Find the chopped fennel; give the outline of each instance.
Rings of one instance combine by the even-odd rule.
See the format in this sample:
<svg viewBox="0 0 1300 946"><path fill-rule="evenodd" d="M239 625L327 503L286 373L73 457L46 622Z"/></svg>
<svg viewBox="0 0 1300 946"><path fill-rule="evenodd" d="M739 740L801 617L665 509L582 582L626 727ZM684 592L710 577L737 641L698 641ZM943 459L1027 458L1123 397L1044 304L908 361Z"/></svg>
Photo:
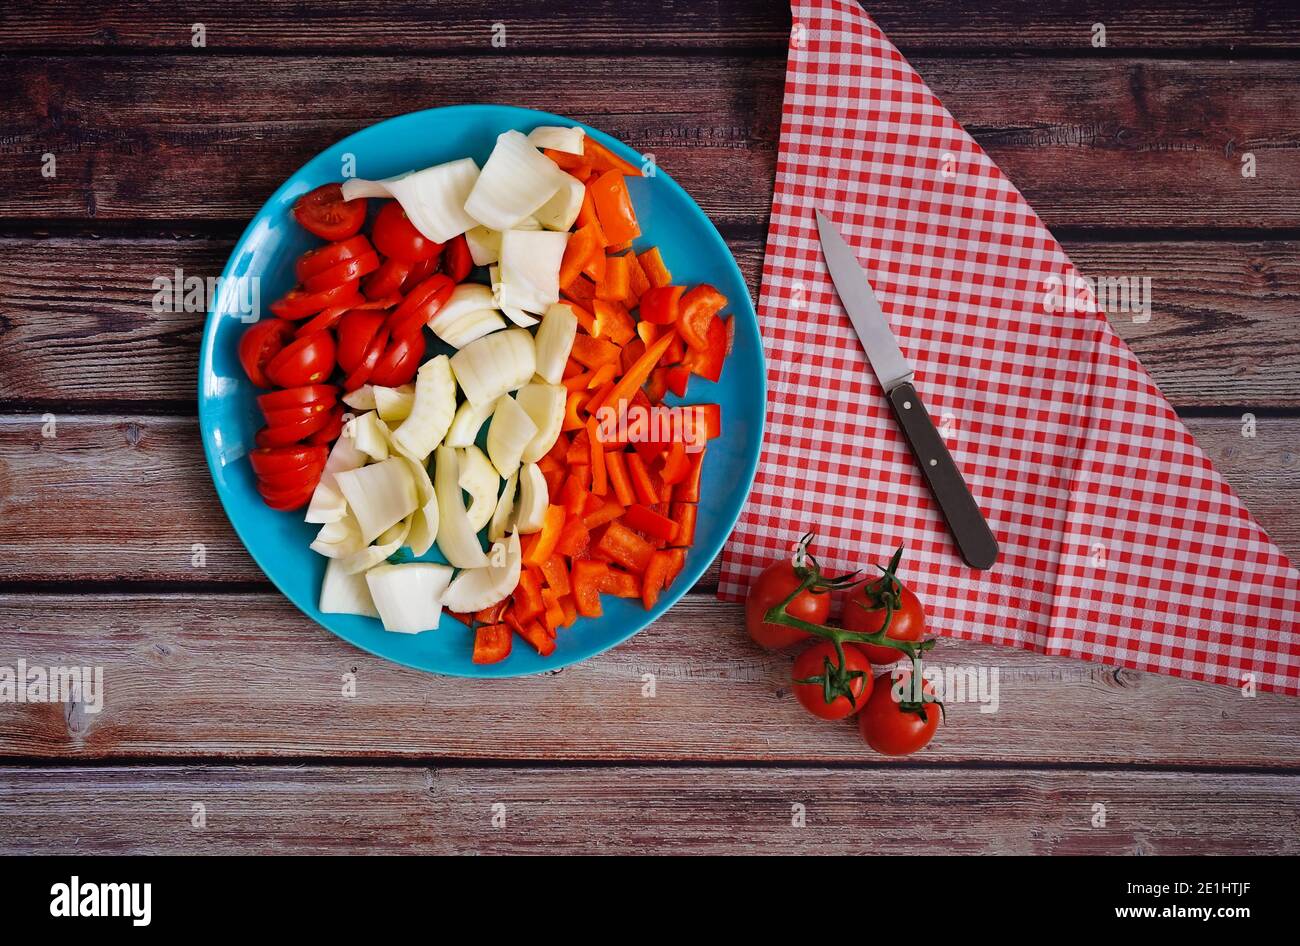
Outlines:
<svg viewBox="0 0 1300 946"><path fill-rule="evenodd" d="M537 426L521 406L507 393L499 397L490 423L486 440L487 453L493 465L504 479L518 470L522 453L538 433Z"/></svg>
<svg viewBox="0 0 1300 946"><path fill-rule="evenodd" d="M395 446L414 459L424 460L443 439L454 417L456 406L456 385L450 361L445 355L439 355L422 365L417 372L414 402L409 415L394 432L392 439Z"/></svg>
<svg viewBox="0 0 1300 946"><path fill-rule="evenodd" d="M487 560L479 541L475 530L471 528L463 502L461 488L459 484L459 466L457 452L452 448L441 446L435 450L435 471L434 484L438 499L440 521L437 539L439 548L449 563L458 568L474 568L486 565Z"/></svg>
<svg viewBox="0 0 1300 946"><path fill-rule="evenodd" d="M320 592L319 609L322 613L352 614L376 618L380 616L373 602L365 575L360 573L350 574L344 571L340 562L332 559L327 564Z"/></svg>
<svg viewBox="0 0 1300 946"><path fill-rule="evenodd" d="M548 149L576 155L584 155L585 131L581 127L545 126L537 126L527 136L527 141L538 149Z"/></svg>
<svg viewBox="0 0 1300 946"><path fill-rule="evenodd" d="M409 533L412 519L408 518L397 523L378 537L375 544L366 547L355 554L340 560L340 567L349 574L360 573L384 561L400 549Z"/></svg>
<svg viewBox="0 0 1300 946"><path fill-rule="evenodd" d="M465 205L476 186L480 171L472 159L465 158L381 181L347 180L342 185L344 199L389 195L398 200L410 221L426 238L438 243L444 243L476 225L476 221L466 212Z"/></svg>
<svg viewBox="0 0 1300 946"><path fill-rule="evenodd" d="M578 219L587 189L582 182L566 174L567 181L536 213L536 217L540 224L548 230L567 232Z"/></svg>
<svg viewBox="0 0 1300 946"><path fill-rule="evenodd" d="M370 569L365 576L371 597L386 630L399 633L416 633L436 629L440 620L443 596L452 578L452 569L444 565L432 563L414 562L413 563L381 565Z"/></svg>
<svg viewBox="0 0 1300 946"><path fill-rule="evenodd" d="M367 462L367 455L358 448L351 436L339 436L331 451L304 518L308 523L326 523L336 521L344 517L347 511L346 500L338 489L334 476L337 472L359 468Z"/></svg>
<svg viewBox="0 0 1300 946"><path fill-rule="evenodd" d="M477 407L496 400L501 394L517 389L530 380L535 371L535 356L533 336L524 329L515 328L490 334L467 345L451 357L451 366L456 378L470 403Z"/></svg>
<svg viewBox="0 0 1300 946"><path fill-rule="evenodd" d="M320 555L333 559L344 558L355 554L365 548L367 544L363 539L360 529L354 517L347 515L339 519L322 526L315 539L309 547Z"/></svg>
<svg viewBox="0 0 1300 946"><path fill-rule="evenodd" d="M500 544L494 547L490 562L496 561L501 563L462 571L444 592L441 599L444 606L450 610L462 613L473 613L497 603L512 593L519 582L522 562L521 543L517 532L512 532L502 548Z"/></svg>
<svg viewBox="0 0 1300 946"><path fill-rule="evenodd" d="M387 422L404 420L409 415L414 402L415 384L408 383L395 388L382 386L373 386L373 392L376 412L381 420Z"/></svg>
<svg viewBox="0 0 1300 946"><path fill-rule="evenodd" d="M467 447L475 443L480 429L493 412L495 404L491 401L476 407L467 400L460 404L444 440L446 446L457 448Z"/></svg>
<svg viewBox="0 0 1300 946"><path fill-rule="evenodd" d="M564 172L528 142L526 137L518 131L510 130L499 135L495 146L464 204L464 211L479 223L496 230L509 230L548 201L563 184Z"/></svg>
<svg viewBox="0 0 1300 946"><path fill-rule="evenodd" d="M364 384L356 389L345 394L342 399L344 403L356 410L361 411L375 410L377 406L374 395L374 385Z"/></svg>
<svg viewBox="0 0 1300 946"><path fill-rule="evenodd" d="M360 527L363 542L369 543L418 508L416 486L410 470L401 458L390 458L381 462L353 470L341 471L335 475L336 481Z"/></svg>
<svg viewBox="0 0 1300 946"><path fill-rule="evenodd" d="M387 459L390 452L389 448L390 432L388 427L378 416L377 411L370 411L353 419L349 426L352 438L358 449L377 462Z"/></svg>
<svg viewBox="0 0 1300 946"><path fill-rule="evenodd" d="M424 462L408 457L403 457L410 467L416 486L418 507L412 515L410 530L405 541L416 557L422 555L430 549L436 539L439 527L439 512L436 494Z"/></svg>
<svg viewBox="0 0 1300 946"><path fill-rule="evenodd" d="M535 358L536 374L542 377L548 384L559 385L577 332L578 321L571 307L564 303L555 303L548 308L535 337L536 354Z"/></svg>
<svg viewBox="0 0 1300 946"><path fill-rule="evenodd" d="M511 475L507 480L497 503L488 527L488 539L492 542L497 542L503 540L513 526L514 511L518 477L517 473Z"/></svg>
<svg viewBox="0 0 1300 946"><path fill-rule="evenodd" d="M567 392L563 386L533 382L521 388L516 396L516 401L536 426L537 432L524 448L520 458L522 462L529 463L537 462L555 445L563 423Z"/></svg>
<svg viewBox="0 0 1300 946"><path fill-rule="evenodd" d="M455 288L447 301L435 315L430 326L436 335L454 347L462 348L479 338L505 327L505 322L496 312L496 303L490 287L472 283L462 283Z"/></svg>
<svg viewBox="0 0 1300 946"><path fill-rule="evenodd" d="M479 224L467 231L465 235L467 244L473 261L476 266L484 266L497 262L500 254L501 236L500 232Z"/></svg>
<svg viewBox="0 0 1300 946"><path fill-rule="evenodd" d="M477 532L487 524L495 509L501 479L486 455L474 444L458 451L459 472L458 481L460 488L472 498L466 514L472 529Z"/></svg>
<svg viewBox="0 0 1300 946"><path fill-rule="evenodd" d="M565 248L570 235L566 232L509 230L503 233L500 266L501 287L499 296L502 306L513 306L532 313L541 314L559 300L559 273Z"/></svg>
<svg viewBox="0 0 1300 946"><path fill-rule="evenodd" d="M520 534L531 534L541 530L549 503L549 490L545 479L536 462L521 466L519 476L519 502L516 512L515 526Z"/></svg>

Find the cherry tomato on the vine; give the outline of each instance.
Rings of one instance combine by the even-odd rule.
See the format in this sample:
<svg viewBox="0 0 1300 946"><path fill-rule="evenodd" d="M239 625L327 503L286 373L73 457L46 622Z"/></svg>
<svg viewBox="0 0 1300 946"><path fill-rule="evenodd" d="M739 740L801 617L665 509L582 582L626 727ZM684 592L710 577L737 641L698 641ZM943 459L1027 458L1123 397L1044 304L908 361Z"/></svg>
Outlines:
<svg viewBox="0 0 1300 946"><path fill-rule="evenodd" d="M844 602L843 623L846 629L866 633L878 633L884 625L887 609L880 597L886 578L856 586ZM895 579L899 602L890 619L887 637L904 642L920 642L925 635L924 609L914 593ZM871 662L880 665L892 664L905 655L903 651L883 645L858 644Z"/></svg>
<svg viewBox="0 0 1300 946"><path fill-rule="evenodd" d="M853 644L843 644L844 662L840 662L833 643L827 640L821 640L807 648L796 658L792 670L793 690L798 701L811 713L819 718L831 720L843 719L860 711L872 693L873 682L871 665L864 654ZM832 696L829 703L826 698L828 692ZM846 693L852 693L853 699L849 699Z"/></svg>
<svg viewBox="0 0 1300 946"><path fill-rule="evenodd" d="M801 582L790 559L773 563L750 584L745 604L746 628L752 639L766 649L782 649L809 637L809 633L798 629L764 621L765 613L783 601L800 586ZM786 608L788 615L810 623L823 624L829 615L832 597L827 593L818 594L805 590L795 597Z"/></svg>
<svg viewBox="0 0 1300 946"><path fill-rule="evenodd" d="M936 702L910 702L920 695L912 692L911 671L904 671L896 681L891 672L883 673L876 677L871 694L864 709L858 715L859 730L865 741L875 750L887 755L905 755L918 751L931 741L940 723L941 709ZM933 687L927 682L923 684L925 694L933 696ZM895 688L903 694L903 701L896 699Z"/></svg>

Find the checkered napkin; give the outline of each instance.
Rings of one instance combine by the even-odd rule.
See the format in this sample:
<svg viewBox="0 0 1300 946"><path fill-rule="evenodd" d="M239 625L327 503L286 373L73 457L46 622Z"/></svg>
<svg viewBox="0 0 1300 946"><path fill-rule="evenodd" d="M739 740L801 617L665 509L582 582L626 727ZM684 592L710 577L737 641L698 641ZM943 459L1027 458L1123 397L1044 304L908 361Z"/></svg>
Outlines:
<svg viewBox="0 0 1300 946"><path fill-rule="evenodd" d="M941 634L1229 684L1300 693L1300 577L1209 462L1140 363L1091 302L1068 257L1022 196L954 119L870 18L851 0L796 0L793 20L776 182L759 308L770 386L767 440L752 494L723 553L720 597L742 598L750 579L808 529L818 532L817 555L834 571L884 561L899 543L907 547L902 574L924 600L931 629ZM826 211L856 251L915 374L915 382L1001 545L1000 562L987 573L963 564L841 305L824 265L813 213Z"/></svg>

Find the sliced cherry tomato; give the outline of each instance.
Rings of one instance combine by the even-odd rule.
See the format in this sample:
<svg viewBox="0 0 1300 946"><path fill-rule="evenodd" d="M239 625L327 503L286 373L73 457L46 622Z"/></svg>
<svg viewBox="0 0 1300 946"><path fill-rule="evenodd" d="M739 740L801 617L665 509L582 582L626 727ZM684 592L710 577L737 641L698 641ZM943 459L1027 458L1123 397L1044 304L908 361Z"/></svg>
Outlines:
<svg viewBox="0 0 1300 946"><path fill-rule="evenodd" d="M456 285L450 277L444 274L437 274L430 277L412 290L401 304L389 317L388 325L393 336L400 338L419 333L422 328L430 322L451 295Z"/></svg>
<svg viewBox="0 0 1300 946"><path fill-rule="evenodd" d="M344 202L340 184L332 183L317 188L299 198L294 204L293 215L300 225L309 232L326 240L341 241L358 233L364 223L366 215L366 200L361 198Z"/></svg>
<svg viewBox="0 0 1300 946"><path fill-rule="evenodd" d="M306 321L301 323L296 332L296 337L302 337L316 332L328 330L334 328L342 317L354 307L348 306L333 306L322 311Z"/></svg>
<svg viewBox="0 0 1300 946"><path fill-rule="evenodd" d="M887 755L905 755L918 751L931 741L940 723L941 710L937 702L909 702L907 698L917 696L911 692L911 671L904 671L896 681L890 672L879 674L875 679L872 692L863 711L858 716L859 730L865 741L875 750ZM927 681L923 686L924 693L933 696L933 688ZM897 686L905 698L902 702L897 699L894 691Z"/></svg>
<svg viewBox="0 0 1300 946"><path fill-rule="evenodd" d="M266 427L256 433L255 440L257 447L271 448L287 446L298 443L314 434L326 426L331 420L330 412L322 412L313 418L298 424L278 427Z"/></svg>
<svg viewBox="0 0 1300 946"><path fill-rule="evenodd" d="M363 292L367 299L378 299L400 292L405 281L415 264L389 257L363 284Z"/></svg>
<svg viewBox="0 0 1300 946"><path fill-rule="evenodd" d="M324 291L348 283L356 283L364 276L378 269L380 265L378 254L372 252L346 260L331 268L309 277L305 284L304 288L310 292Z"/></svg>
<svg viewBox="0 0 1300 946"><path fill-rule="evenodd" d="M246 374L256 387L271 388L271 382L264 373L267 363L276 356L294 334L293 323L277 318L261 320L248 328L241 336L238 353L241 364Z"/></svg>
<svg viewBox="0 0 1300 946"><path fill-rule="evenodd" d="M345 240L333 243L307 251L299 258L295 265L295 275L299 283L305 283L312 277L328 270L348 260L374 251L370 243L365 235L357 235Z"/></svg>
<svg viewBox="0 0 1300 946"><path fill-rule="evenodd" d="M821 640L804 650L796 659L792 669L793 691L799 702L813 715L823 719L836 720L847 718L863 709L872 691L872 666L863 653L853 644L843 644L844 660L842 665L831 641Z"/></svg>
<svg viewBox="0 0 1300 946"><path fill-rule="evenodd" d="M416 262L436 257L442 251L442 244L427 239L410 221L400 204L396 201L390 201L383 206L376 218L371 231L375 247L385 256L409 262Z"/></svg>
<svg viewBox="0 0 1300 946"><path fill-rule="evenodd" d="M326 403L315 403L279 409L267 410L263 411L267 424L272 427L288 426L312 419L322 412L329 412L333 410L334 405Z"/></svg>
<svg viewBox="0 0 1300 946"><path fill-rule="evenodd" d="M876 634L883 627L887 610L883 596L884 577L875 581L856 586L844 603L843 622L847 630ZM914 593L895 579L898 599L890 620L887 637L899 641L916 642L922 640L925 634L924 609ZM873 664L884 665L891 664L905 656L903 651L883 645L863 645L862 649Z"/></svg>
<svg viewBox="0 0 1300 946"><path fill-rule="evenodd" d="M339 365L344 372L350 373L360 364L367 354L376 335L389 317L380 311L353 310L343 317L338 324L338 348L337 353Z"/></svg>
<svg viewBox="0 0 1300 946"><path fill-rule="evenodd" d="M414 264L403 283L402 288L402 293L408 293L427 279L437 271L441 257L435 257L428 260L421 261Z"/></svg>
<svg viewBox="0 0 1300 946"><path fill-rule="evenodd" d="M314 384L289 388L258 396L258 405L263 411L278 410L320 403L331 406L336 402L338 393L334 385Z"/></svg>
<svg viewBox="0 0 1300 946"><path fill-rule="evenodd" d="M287 487L279 488L258 481L257 488L265 503L272 508L282 512L297 509L307 504L310 500L315 488L316 483L291 485Z"/></svg>
<svg viewBox="0 0 1300 946"><path fill-rule="evenodd" d="M783 601L802 583L789 559L773 563L751 583L746 600L746 629L753 640L765 649L781 649L811 636L806 632L782 625L765 622L763 618L767 611ZM829 614L831 601L830 593L815 594L810 591L804 591L791 601L786 610L792 616L810 623L824 624Z"/></svg>
<svg viewBox="0 0 1300 946"><path fill-rule="evenodd" d="M319 332L296 339L277 354L266 366L266 376L276 384L285 387L292 387L320 382L329 377L335 366L336 345L330 332Z"/></svg>
<svg viewBox="0 0 1300 946"><path fill-rule="evenodd" d="M387 326L380 328L363 358L353 371L349 373L343 384L344 393L349 393L359 388L368 381L375 367L386 350L390 335Z"/></svg>
<svg viewBox="0 0 1300 946"><path fill-rule="evenodd" d="M323 466L328 456L328 451L318 446L287 446L276 448L259 448L249 452L249 459L255 473L260 477L281 475L302 470L316 464Z"/></svg>
<svg viewBox="0 0 1300 946"><path fill-rule="evenodd" d="M342 284L317 292L310 292L301 288L295 288L271 305L271 310L275 315L285 319L298 320L315 314L329 307L345 305L351 306L364 301L355 282Z"/></svg>
<svg viewBox="0 0 1300 946"><path fill-rule="evenodd" d="M425 354L425 336L421 333L403 338L394 338L378 360L368 380L372 384L393 387L405 384L413 379Z"/></svg>
<svg viewBox="0 0 1300 946"><path fill-rule="evenodd" d="M332 417L325 426L307 438L308 443L314 445L328 445L333 443L341 434L344 421L345 410L344 405L340 404L335 407Z"/></svg>
<svg viewBox="0 0 1300 946"><path fill-rule="evenodd" d="M463 282L473 268L473 261L464 234L455 237L446 244L442 259L442 271L457 283Z"/></svg>

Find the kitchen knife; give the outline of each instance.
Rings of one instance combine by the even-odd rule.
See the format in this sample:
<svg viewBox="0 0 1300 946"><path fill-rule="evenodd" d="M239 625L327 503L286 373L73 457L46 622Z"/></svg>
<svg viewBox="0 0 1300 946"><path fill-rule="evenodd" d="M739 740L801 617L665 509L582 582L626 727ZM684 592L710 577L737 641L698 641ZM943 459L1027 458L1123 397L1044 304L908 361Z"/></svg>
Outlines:
<svg viewBox="0 0 1300 946"><path fill-rule="evenodd" d="M867 277L852 250L828 218L817 211L818 231L827 266L843 305L952 534L963 560L974 569L989 569L995 564L999 552L997 541L912 383L913 374L881 309Z"/></svg>

